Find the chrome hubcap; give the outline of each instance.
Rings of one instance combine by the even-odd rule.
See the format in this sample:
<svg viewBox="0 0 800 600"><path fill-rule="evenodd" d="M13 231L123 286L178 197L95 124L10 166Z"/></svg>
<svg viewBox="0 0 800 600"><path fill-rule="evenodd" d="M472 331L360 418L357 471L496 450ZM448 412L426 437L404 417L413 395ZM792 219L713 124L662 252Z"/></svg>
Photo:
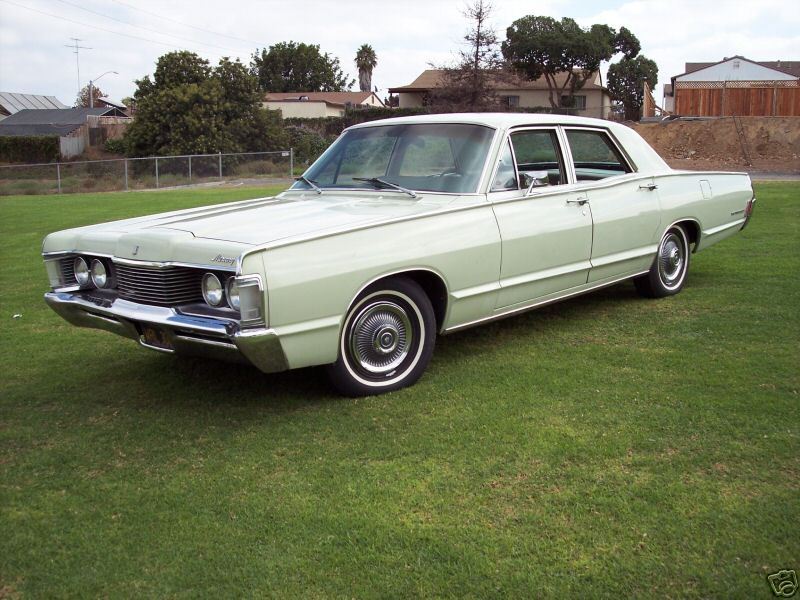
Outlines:
<svg viewBox="0 0 800 600"><path fill-rule="evenodd" d="M380 375L389 374L399 366L408 355L413 336L411 323L405 311L397 304L385 300L366 305L356 316L350 332L349 346L351 354L359 367L370 373Z"/></svg>
<svg viewBox="0 0 800 600"><path fill-rule="evenodd" d="M659 255L659 273L663 282L666 286L670 287L679 281L682 275L684 265L683 246L681 241L676 234L670 233L663 241Z"/></svg>

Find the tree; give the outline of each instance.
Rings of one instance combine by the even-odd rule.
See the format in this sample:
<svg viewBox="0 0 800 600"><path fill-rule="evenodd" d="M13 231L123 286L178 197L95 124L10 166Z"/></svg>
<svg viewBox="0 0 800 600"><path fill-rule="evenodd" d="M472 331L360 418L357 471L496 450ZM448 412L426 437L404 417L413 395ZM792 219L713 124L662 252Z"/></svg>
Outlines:
<svg viewBox="0 0 800 600"><path fill-rule="evenodd" d="M484 0L474 0L473 4L467 6L463 14L473 25L464 36L467 48L460 51L458 61L455 65L442 68L443 74L441 87L432 93L431 104L446 105L449 110L485 110L499 107L499 101L493 85L503 77L503 65L497 45L497 35L488 22L493 10L492 4Z"/></svg>
<svg viewBox="0 0 800 600"><path fill-rule="evenodd" d="M363 44L357 51L355 61L359 74L359 89L363 92L372 92L372 71L377 65L377 57L372 47L368 44Z"/></svg>
<svg viewBox="0 0 800 600"><path fill-rule="evenodd" d="M133 97L127 96L129 97L123 97L121 102L128 110L131 114L135 112L136 108L136 102Z"/></svg>
<svg viewBox="0 0 800 600"><path fill-rule="evenodd" d="M89 86L87 85L82 88L76 99L74 107L91 107L89 92ZM94 105L97 106L97 102L99 99L107 97L107 95L101 91L98 87L93 85L92 88L92 95L94 99Z"/></svg>
<svg viewBox="0 0 800 600"><path fill-rule="evenodd" d="M608 89L614 99L622 103L626 119L637 121L641 118L641 109L644 98L644 87L645 81L652 90L658 84L658 68L655 62L642 55L632 58L624 58L617 63L610 65L608 73Z"/></svg>
<svg viewBox="0 0 800 600"><path fill-rule="evenodd" d="M562 18L559 22L550 17L529 15L515 21L507 30L507 38L502 45L502 53L516 71L532 81L544 77L548 85L550 105L554 108L562 106L562 97L566 96L568 104L573 96L600 67L601 62L610 60L614 55L621 53L627 58L632 58L639 52L640 46L638 39L627 29L623 27L617 32L606 25L596 24L588 29L582 29L572 18Z"/></svg>
<svg viewBox="0 0 800 600"><path fill-rule="evenodd" d="M338 58L332 57L327 53L321 55L319 45L310 45L291 41L276 44L253 54L250 67L251 72L257 77L260 89L267 92L302 92L325 91L347 91L356 81L349 80L341 69Z"/></svg>
<svg viewBox="0 0 800 600"><path fill-rule="evenodd" d="M215 69L205 60L190 52L173 52L160 57L152 80L147 76L138 81L134 99L136 106L136 118L126 131L126 144L132 156L211 153L269 150L284 146L285 136L277 112L261 109L261 95L256 77L240 62L223 58Z"/></svg>

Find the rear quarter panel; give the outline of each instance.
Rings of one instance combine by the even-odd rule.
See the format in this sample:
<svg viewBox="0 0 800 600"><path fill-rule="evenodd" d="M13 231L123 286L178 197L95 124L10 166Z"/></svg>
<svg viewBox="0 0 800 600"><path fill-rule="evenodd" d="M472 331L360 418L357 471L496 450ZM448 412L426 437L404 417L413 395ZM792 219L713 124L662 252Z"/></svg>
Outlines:
<svg viewBox="0 0 800 600"><path fill-rule="evenodd" d="M678 221L689 220L695 221L699 226L700 231L699 242L694 251L701 250L733 234L740 229L745 217L744 211L748 201L753 195L750 179L746 173L677 172L656 177L662 214L661 220L662 232L670 225Z"/></svg>

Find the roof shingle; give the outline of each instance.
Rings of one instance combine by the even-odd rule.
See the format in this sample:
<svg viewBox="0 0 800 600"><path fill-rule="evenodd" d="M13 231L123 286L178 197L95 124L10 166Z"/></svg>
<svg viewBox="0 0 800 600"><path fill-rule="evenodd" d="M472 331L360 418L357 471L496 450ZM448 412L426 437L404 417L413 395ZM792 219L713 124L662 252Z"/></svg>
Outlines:
<svg viewBox="0 0 800 600"><path fill-rule="evenodd" d="M424 71L409 85L389 88L389 93L410 92L421 92L443 87L444 69L429 69ZM493 79L492 87L498 90L531 89L548 90L547 81L542 77L534 81L524 79L507 74L499 75ZM589 78L581 89L604 89L598 82L598 73L594 72ZM564 84L567 76L566 72L556 74L556 84L560 86Z"/></svg>
<svg viewBox="0 0 800 600"><path fill-rule="evenodd" d="M19 135L56 135L63 136L68 134L87 122L87 117L91 115L96 116L114 115L119 116L125 114L115 108L107 107L94 108L37 109L27 109L21 110L0 121L0 135L6 136Z"/></svg>

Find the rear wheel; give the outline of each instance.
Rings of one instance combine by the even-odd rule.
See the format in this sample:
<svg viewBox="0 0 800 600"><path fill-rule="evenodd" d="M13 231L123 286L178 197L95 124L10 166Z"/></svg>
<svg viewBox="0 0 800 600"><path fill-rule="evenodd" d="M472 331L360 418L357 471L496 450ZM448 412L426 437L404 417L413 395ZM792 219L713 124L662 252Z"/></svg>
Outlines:
<svg viewBox="0 0 800 600"><path fill-rule="evenodd" d="M336 389L345 395L358 396L382 393L411 385L420 378L432 356L436 332L436 321L430 301L422 289L410 279L397 277L372 285L358 297L347 313L340 338L338 361L328 367L329 378Z"/></svg>
<svg viewBox="0 0 800 600"><path fill-rule="evenodd" d="M634 282L639 293L644 296L658 298L676 294L681 290L685 282L689 265L690 249L689 240L685 230L679 226L673 226L664 234L659 245L656 257L647 274L636 278Z"/></svg>

